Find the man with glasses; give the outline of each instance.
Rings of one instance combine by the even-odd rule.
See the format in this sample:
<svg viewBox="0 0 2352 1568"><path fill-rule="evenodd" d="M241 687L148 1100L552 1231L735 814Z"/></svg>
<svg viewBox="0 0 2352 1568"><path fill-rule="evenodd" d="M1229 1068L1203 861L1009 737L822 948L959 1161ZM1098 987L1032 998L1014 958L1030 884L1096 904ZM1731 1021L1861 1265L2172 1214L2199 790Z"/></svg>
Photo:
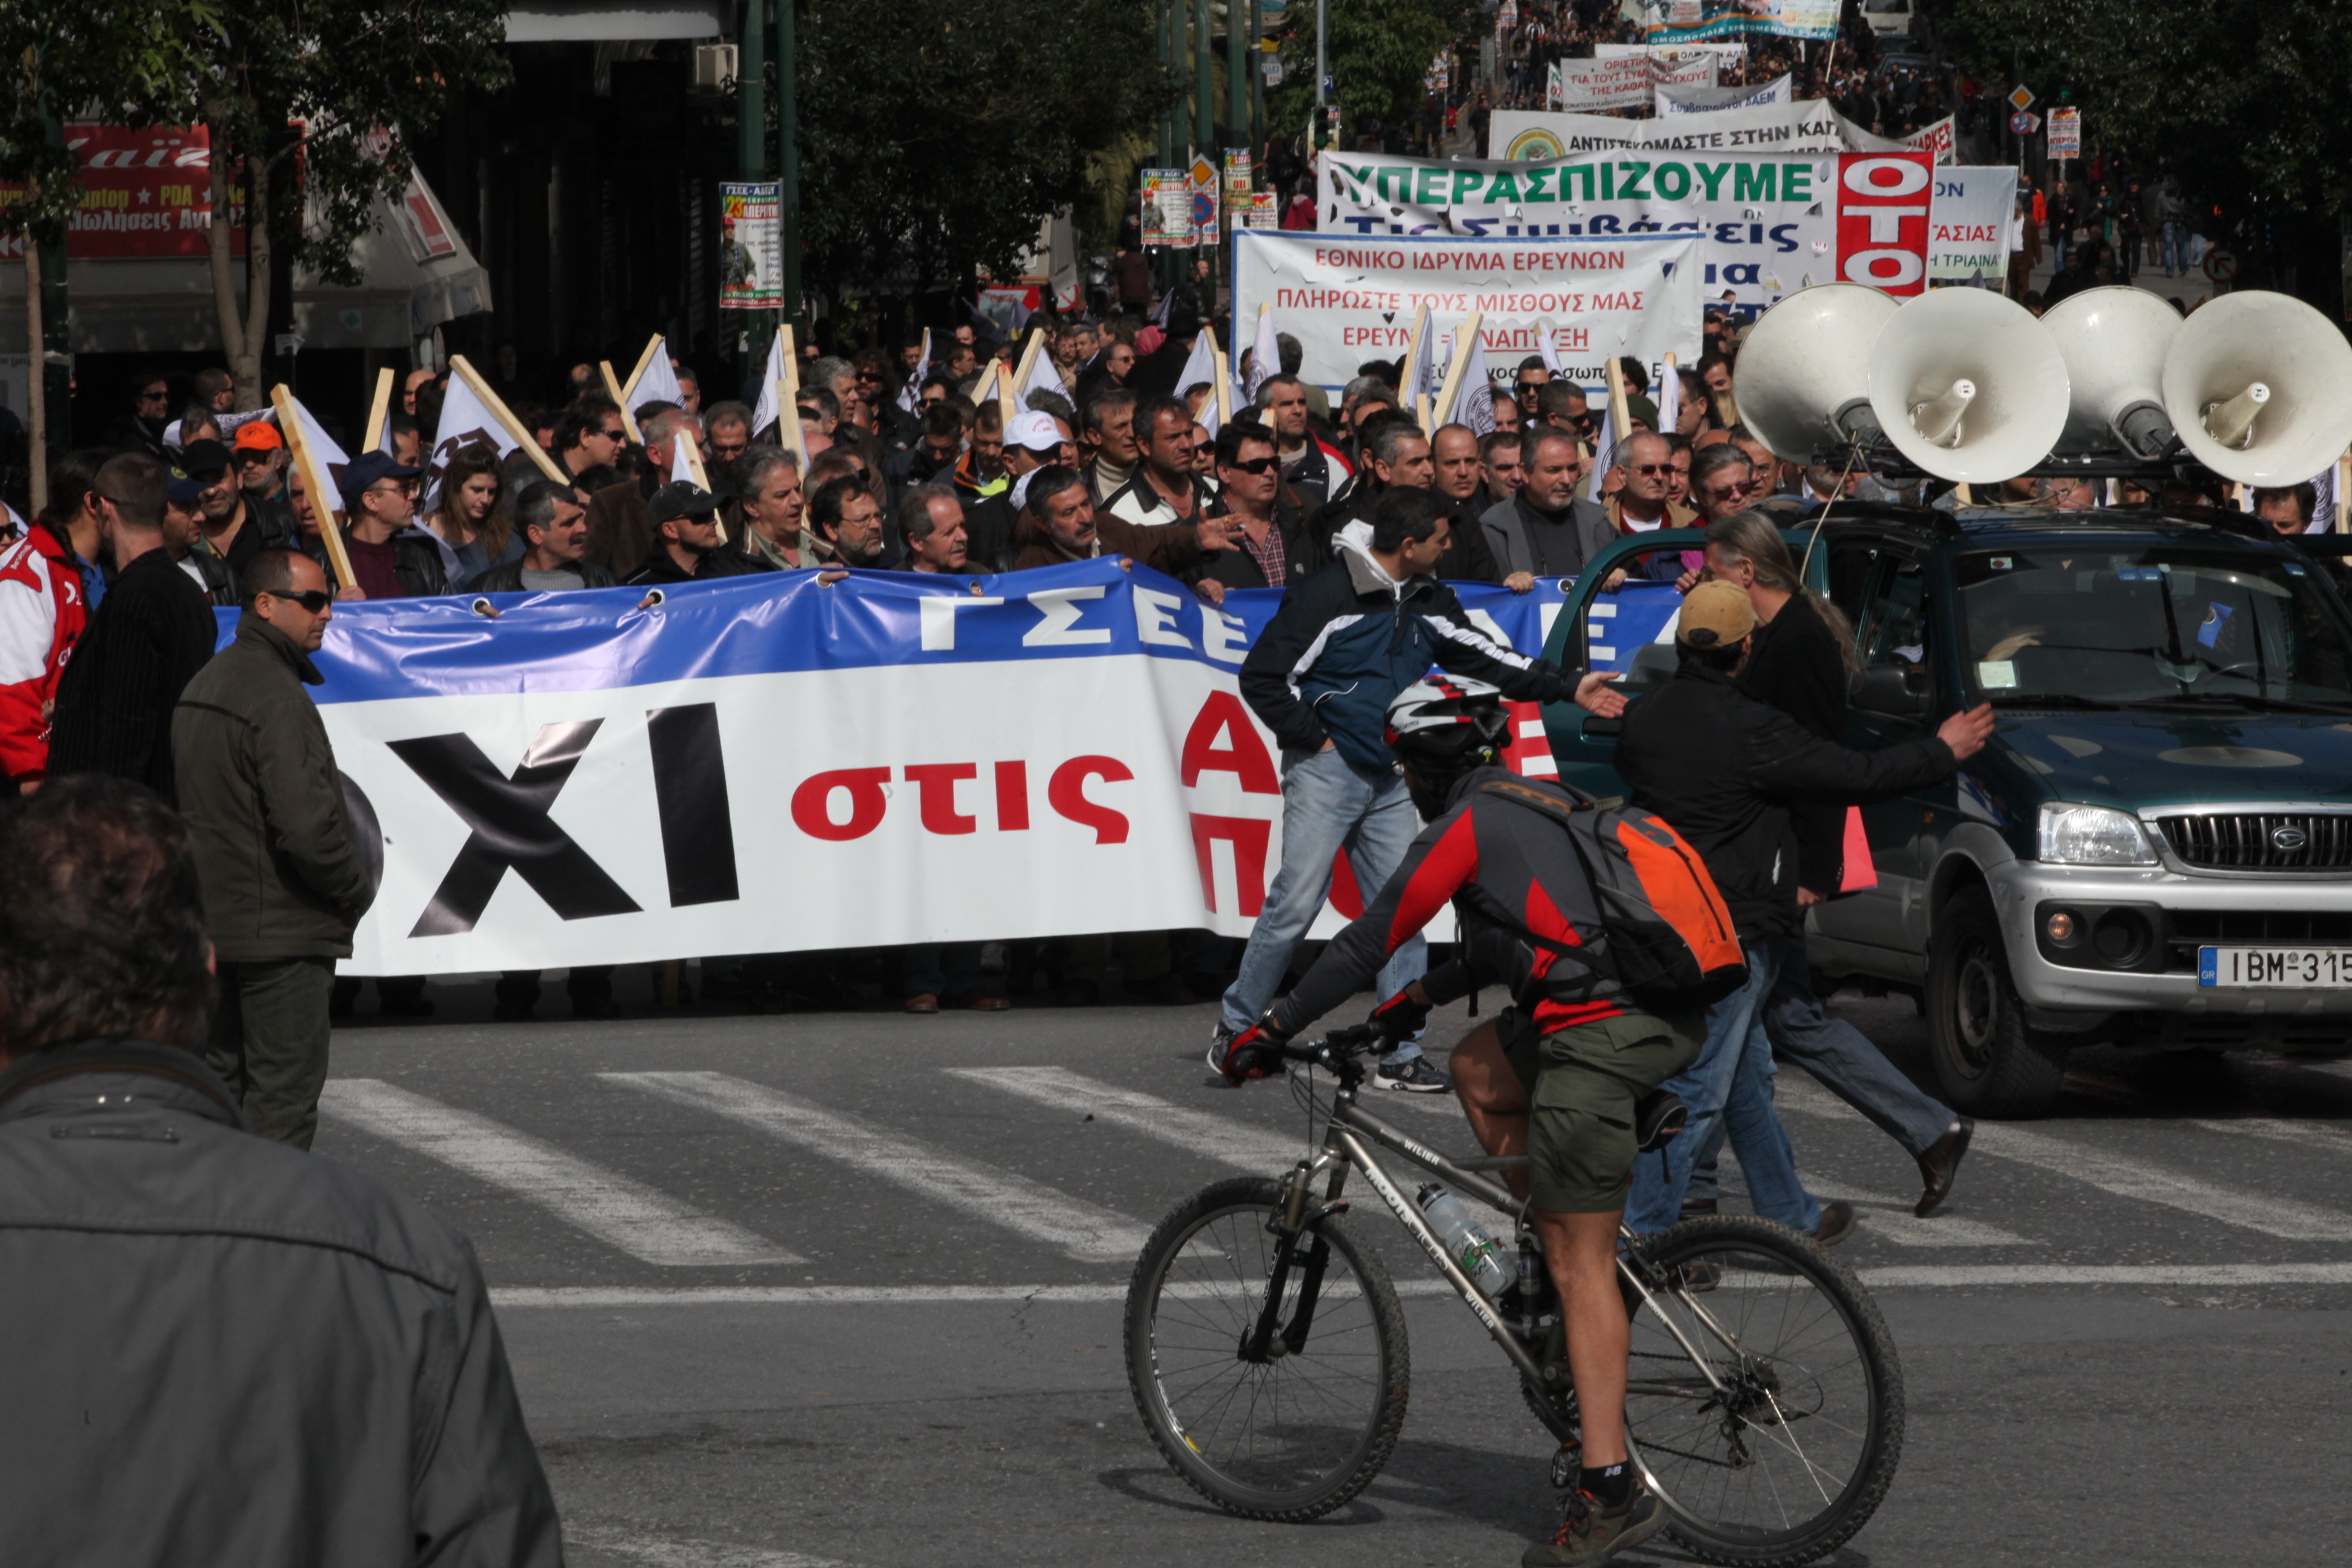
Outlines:
<svg viewBox="0 0 2352 1568"><path fill-rule="evenodd" d="M1616 444L1616 466L1623 477L1622 486L1601 505L1613 536L1700 525L1698 513L1668 499L1673 481L1673 452L1667 437L1645 430ZM1645 557L1639 574L1651 580L1673 582L1685 571L1680 551ZM1740 463L1743 482L1746 458L1727 444L1708 449L1725 451ZM1729 510L1739 510L1745 502L1735 502Z"/></svg>
<svg viewBox="0 0 2352 1568"><path fill-rule="evenodd" d="M695 416L674 404L657 400L641 406L636 415L645 443L646 468L634 478L595 491L588 509L589 559L606 568L626 582L656 549L657 522L649 508L656 492L670 481L680 439L700 439L703 428Z"/></svg>
<svg viewBox="0 0 2352 1568"><path fill-rule="evenodd" d="M268 550L258 554L247 571L248 599L233 643L188 682L173 715L171 738L180 808L188 824L209 936L216 956L219 994L210 1061L238 1101L246 1131L308 1150L315 1131L320 1091L327 1074L335 960L351 955L351 934L375 893L352 831L331 744L305 686L322 682L311 660L333 616L326 577L318 563L289 550Z"/></svg>
<svg viewBox="0 0 2352 1568"><path fill-rule="evenodd" d="M1282 477L1309 505L1321 506L1352 475L1352 468L1338 448L1322 440L1310 426L1308 400L1305 384L1296 375L1277 373L1262 383L1255 401L1273 436L1282 468Z"/></svg>
<svg viewBox="0 0 2352 1568"><path fill-rule="evenodd" d="M450 591L437 540L414 522L417 469L377 450L364 453L344 469L341 490L348 521L343 539L357 586L341 590L338 597L377 599L438 595Z"/></svg>
<svg viewBox="0 0 2352 1568"><path fill-rule="evenodd" d="M172 803L175 798L170 737L173 710L184 688L213 655L218 630L205 595L180 568L195 538L195 528L166 506L167 472L143 454L122 454L100 468L93 492L118 570L110 591L89 622L58 684L49 759L49 773L96 773L133 780Z"/></svg>
<svg viewBox="0 0 2352 1568"><path fill-rule="evenodd" d="M119 450L144 452L159 460L169 460L163 437L169 424L170 405L168 383L162 372L142 370L129 383L132 413L110 422L103 437L104 445Z"/></svg>
<svg viewBox="0 0 2352 1568"><path fill-rule="evenodd" d="M217 441L203 440L192 443L183 451L179 468L204 487L196 500L201 516L200 532L192 546L178 551L189 576L202 587L215 605L232 606L243 601L237 574L260 549L291 544L290 517L283 528L276 526L277 518L264 518L245 489L231 450Z"/></svg>
<svg viewBox="0 0 2352 1568"><path fill-rule="evenodd" d="M1537 390L1535 423L1565 431L1580 440L1590 444L1595 437L1598 420L1591 411L1585 391L1573 382L1548 382Z"/></svg>
<svg viewBox="0 0 2352 1568"><path fill-rule="evenodd" d="M1220 489L1211 513L1229 516L1236 527L1232 547L1217 555L1203 576L1228 588L1285 587L1302 580L1328 561L1319 541L1303 524L1298 510L1283 504L1281 467L1276 439L1262 424L1235 421L1224 426L1214 441L1216 476Z"/></svg>
<svg viewBox="0 0 2352 1568"><path fill-rule="evenodd" d="M602 409L580 406L565 414L556 431L556 454L567 475L576 476L593 468L611 465L627 442L627 431L617 407L607 405Z"/></svg>
<svg viewBox="0 0 2352 1568"><path fill-rule="evenodd" d="M1514 393L1518 411L1524 424L1533 424L1538 420L1538 401L1541 391L1551 380L1550 374L1541 355L1530 355L1521 361L1515 374Z"/></svg>

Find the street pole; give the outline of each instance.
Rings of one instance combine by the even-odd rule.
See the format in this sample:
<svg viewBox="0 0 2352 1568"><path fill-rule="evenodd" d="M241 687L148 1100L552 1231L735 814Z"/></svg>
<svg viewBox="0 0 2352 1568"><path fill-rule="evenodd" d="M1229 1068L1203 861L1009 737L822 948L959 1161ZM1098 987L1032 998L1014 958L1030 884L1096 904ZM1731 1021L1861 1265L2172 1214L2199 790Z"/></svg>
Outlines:
<svg viewBox="0 0 2352 1568"><path fill-rule="evenodd" d="M1245 53L1248 43L1248 30L1242 25L1241 9L1244 4L1252 4L1252 0L1227 0L1227 124L1226 145L1242 146L1249 144L1249 100L1247 88Z"/></svg>
<svg viewBox="0 0 2352 1568"><path fill-rule="evenodd" d="M1315 103L1316 121L1310 132L1310 153L1320 148L1325 132L1325 113L1328 70L1327 54L1327 0L1317 0L1316 63Z"/></svg>
<svg viewBox="0 0 2352 1568"><path fill-rule="evenodd" d="M737 76L739 138L739 178L746 182L764 181L770 170L765 91L767 12L769 0L744 0ZM764 363L769 340L775 329L767 310L745 312L750 323L740 340L746 362L754 364Z"/></svg>
<svg viewBox="0 0 2352 1568"><path fill-rule="evenodd" d="M776 0L776 54L778 64L778 171L780 178L780 222L783 287L782 319L796 320L802 301L799 169L797 140L797 92L796 0Z"/></svg>
<svg viewBox="0 0 2352 1568"><path fill-rule="evenodd" d="M1246 0L1250 19L1248 68L1250 89L1250 145L1262 153L1270 140L1265 108L1265 62L1262 5L1259 0Z"/></svg>
<svg viewBox="0 0 2352 1568"><path fill-rule="evenodd" d="M1194 148L1202 153L1213 156L1217 144L1214 125L1213 57L1212 0L1195 0L1193 49L1195 74Z"/></svg>
<svg viewBox="0 0 2352 1568"><path fill-rule="evenodd" d="M1176 42L1179 27L1176 10L1178 0L1157 0L1158 53L1160 63L1172 72L1176 69L1178 56ZM1177 123L1180 111L1171 107L1161 114L1159 128L1159 165L1163 168L1173 166L1177 160Z"/></svg>

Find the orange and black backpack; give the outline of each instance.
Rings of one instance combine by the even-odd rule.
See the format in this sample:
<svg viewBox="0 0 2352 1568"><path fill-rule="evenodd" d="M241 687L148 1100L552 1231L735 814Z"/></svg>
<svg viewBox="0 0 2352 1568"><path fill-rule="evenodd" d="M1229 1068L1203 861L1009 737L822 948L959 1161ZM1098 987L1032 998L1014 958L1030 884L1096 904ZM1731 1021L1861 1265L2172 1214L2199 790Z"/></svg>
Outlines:
<svg viewBox="0 0 2352 1568"><path fill-rule="evenodd" d="M1479 793L1527 806L1553 819L1566 830L1592 889L1606 936L1601 943L1578 949L1538 935L1507 915L1505 922L1534 944L1574 959L1613 980L1634 999L1649 1006L1675 1011L1708 1005L1745 985L1748 973L1731 916L1700 856L1662 817L1621 805L1607 805L1564 784L1534 784L1516 779L1497 779L1476 786ZM1481 909L1482 919L1497 912Z"/></svg>

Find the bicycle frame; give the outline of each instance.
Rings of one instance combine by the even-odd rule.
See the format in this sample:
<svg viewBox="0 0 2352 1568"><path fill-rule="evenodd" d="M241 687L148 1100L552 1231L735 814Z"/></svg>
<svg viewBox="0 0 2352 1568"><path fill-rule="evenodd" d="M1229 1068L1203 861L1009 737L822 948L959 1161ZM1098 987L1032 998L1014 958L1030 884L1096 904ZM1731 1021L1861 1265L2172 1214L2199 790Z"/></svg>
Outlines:
<svg viewBox="0 0 2352 1568"><path fill-rule="evenodd" d="M1524 1220L1528 1203L1479 1172L1525 1167L1526 1156L1483 1157L1463 1163L1445 1157L1361 1107L1354 1085L1344 1082L1336 1089L1322 1152L1291 1173L1284 1224L1295 1237L1307 1219L1306 1206L1318 1175L1329 1175L1318 1214L1339 1203L1348 1167L1357 1167L1521 1374L1538 1390L1548 1386L1542 1368L1456 1262L1415 1205L1405 1196L1374 1152L1374 1143L1390 1150L1517 1220ZM1706 1355L1685 1335L1672 1315L1657 1309L1655 1295L1622 1247L1617 1258L1619 1275L1633 1286L1717 1394L1727 1387ZM1741 1354L1736 1340L1686 1291L1677 1291L1677 1299L1730 1353ZM1258 1342L1263 1350L1290 1259L1289 1248L1279 1250ZM1634 1237L1621 1226L1619 1234L1629 1248Z"/></svg>

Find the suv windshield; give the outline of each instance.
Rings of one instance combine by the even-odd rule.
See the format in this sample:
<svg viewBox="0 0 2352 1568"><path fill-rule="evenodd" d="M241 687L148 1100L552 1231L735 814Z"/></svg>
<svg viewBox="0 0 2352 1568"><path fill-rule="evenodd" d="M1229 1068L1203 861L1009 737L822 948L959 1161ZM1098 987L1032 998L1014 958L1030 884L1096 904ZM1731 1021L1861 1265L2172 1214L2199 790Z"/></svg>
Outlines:
<svg viewBox="0 0 2352 1568"><path fill-rule="evenodd" d="M2288 557L2170 546L2119 547L2070 542L2045 547L1971 553L1957 561L1955 581L1967 673L1979 693L1997 704L2029 705L2038 700L2122 706L2204 704L2352 710L2352 632L2306 563Z"/></svg>

